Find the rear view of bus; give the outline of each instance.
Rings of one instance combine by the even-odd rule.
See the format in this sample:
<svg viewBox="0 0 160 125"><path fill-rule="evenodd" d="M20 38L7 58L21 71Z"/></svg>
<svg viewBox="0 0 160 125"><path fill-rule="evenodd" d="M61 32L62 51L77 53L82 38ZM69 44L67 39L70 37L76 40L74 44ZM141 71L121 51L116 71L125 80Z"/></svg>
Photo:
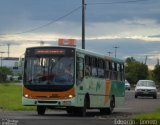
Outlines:
<svg viewBox="0 0 160 125"><path fill-rule="evenodd" d="M73 48L50 47L36 47L34 48L27 48L26 50L25 57L24 72L23 91L22 104L28 106L37 106L37 111L39 115L43 115L45 113L46 107L63 106L72 106L73 103L74 105L74 95L75 97L74 89L75 75L74 77L75 67L75 49Z"/></svg>

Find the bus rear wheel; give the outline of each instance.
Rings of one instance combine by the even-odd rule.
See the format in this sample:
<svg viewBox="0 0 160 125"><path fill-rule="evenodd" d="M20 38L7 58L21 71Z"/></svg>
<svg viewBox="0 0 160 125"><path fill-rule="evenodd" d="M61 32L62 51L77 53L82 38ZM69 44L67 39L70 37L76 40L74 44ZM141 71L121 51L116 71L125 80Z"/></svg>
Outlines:
<svg viewBox="0 0 160 125"><path fill-rule="evenodd" d="M107 108L101 108L100 111L101 114L111 114L113 112L115 105L115 98L112 96L110 100L110 106Z"/></svg>
<svg viewBox="0 0 160 125"><path fill-rule="evenodd" d="M115 107L115 99L112 95L112 97L110 101L110 107L108 108L108 112L110 115L113 111Z"/></svg>
<svg viewBox="0 0 160 125"><path fill-rule="evenodd" d="M37 106L37 111L38 115L44 115L45 113L46 107L44 106Z"/></svg>

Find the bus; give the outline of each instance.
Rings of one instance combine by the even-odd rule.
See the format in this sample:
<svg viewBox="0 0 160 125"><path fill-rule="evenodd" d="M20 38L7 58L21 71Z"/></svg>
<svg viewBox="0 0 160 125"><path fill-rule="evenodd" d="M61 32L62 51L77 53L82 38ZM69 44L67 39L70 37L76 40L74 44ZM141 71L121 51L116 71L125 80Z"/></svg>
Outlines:
<svg viewBox="0 0 160 125"><path fill-rule="evenodd" d="M35 47L27 48L25 53L24 70L23 85L23 89L22 104L26 106L36 106L38 115L44 115L47 108L60 108L66 110L68 114L73 114L77 115L86 116L86 109L98 109L102 113L112 114L114 108L118 106L123 104L124 100L125 92L124 61L122 60L104 55L74 47L56 46L52 47L50 46L42 47Z"/></svg>

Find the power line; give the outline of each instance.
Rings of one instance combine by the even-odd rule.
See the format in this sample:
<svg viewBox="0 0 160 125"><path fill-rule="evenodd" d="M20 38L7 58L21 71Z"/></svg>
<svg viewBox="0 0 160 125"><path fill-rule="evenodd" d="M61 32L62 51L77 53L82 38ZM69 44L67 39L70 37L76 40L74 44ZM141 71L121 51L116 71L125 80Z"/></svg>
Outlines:
<svg viewBox="0 0 160 125"><path fill-rule="evenodd" d="M100 4L98 5L107 4L122 4L133 3L138 2L149 1L147 0L131 0L127 1L122 1L116 2L118 1L112 2L100 2L90 3L92 2L88 3L86 4L88 5L96 5Z"/></svg>
<svg viewBox="0 0 160 125"><path fill-rule="evenodd" d="M1 36L4 35L16 35L23 34L35 31L43 28L48 26L49 25L50 25L68 16L79 10L82 6L80 6L72 10L66 14L62 16L58 17L58 18L47 23L42 25L35 28L34 28L24 31L11 34L0 34Z"/></svg>
<svg viewBox="0 0 160 125"><path fill-rule="evenodd" d="M81 6L78 7L72 10L66 14L57 18L58 19L52 20L51 21L47 23L31 29L25 31L14 33L6 34L8 33L0 34L0 36L11 35L16 35L28 33L41 29L48 26L49 25L50 25L68 16L75 12L81 8L83 7ZM85 4L88 5L97 5L100 4L98 5L103 4L117 4L130 3L137 2L148 1L146 0L130 0L128 1L111 2L103 2L89 3Z"/></svg>

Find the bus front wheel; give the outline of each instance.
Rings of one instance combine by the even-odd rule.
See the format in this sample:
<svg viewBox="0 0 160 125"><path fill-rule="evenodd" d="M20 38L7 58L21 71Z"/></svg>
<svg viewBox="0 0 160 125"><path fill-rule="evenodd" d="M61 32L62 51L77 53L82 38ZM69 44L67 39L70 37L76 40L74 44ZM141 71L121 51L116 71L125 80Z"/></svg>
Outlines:
<svg viewBox="0 0 160 125"><path fill-rule="evenodd" d="M75 112L75 108L71 107L67 107L66 110L67 113L70 114L74 114Z"/></svg>
<svg viewBox="0 0 160 125"><path fill-rule="evenodd" d="M37 111L38 115L44 115L45 113L46 107L44 106L37 106Z"/></svg>
<svg viewBox="0 0 160 125"><path fill-rule="evenodd" d="M84 100L84 106L79 109L79 115L83 117L87 116L86 115L86 111L88 107L89 108L90 107L89 96L86 96Z"/></svg>

